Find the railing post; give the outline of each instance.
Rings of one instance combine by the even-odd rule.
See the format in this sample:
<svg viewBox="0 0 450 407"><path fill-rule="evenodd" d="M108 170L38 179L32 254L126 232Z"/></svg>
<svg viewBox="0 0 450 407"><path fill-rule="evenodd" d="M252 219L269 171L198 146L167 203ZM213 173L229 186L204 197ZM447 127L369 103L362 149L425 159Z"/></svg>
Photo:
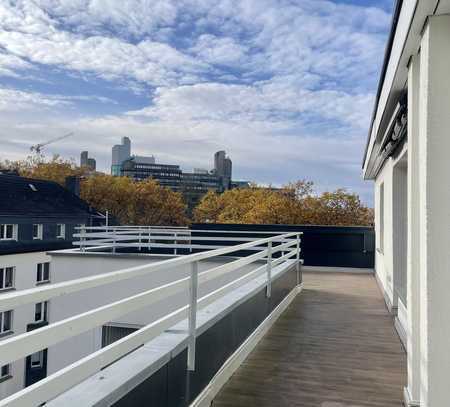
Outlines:
<svg viewBox="0 0 450 407"><path fill-rule="evenodd" d="M176 245L177 247L177 234L178 233L174 232L174 255L177 255L177 250Z"/></svg>
<svg viewBox="0 0 450 407"><path fill-rule="evenodd" d="M300 234L297 234L296 237L297 242L296 245L296 265L297 281L297 285L300 285L302 281L302 277L300 271Z"/></svg>
<svg viewBox="0 0 450 407"><path fill-rule="evenodd" d="M268 243L267 263L266 267L267 275L267 286L266 295L269 299L270 298L271 294L271 284L272 264L272 241L271 239Z"/></svg>
<svg viewBox="0 0 450 407"><path fill-rule="evenodd" d="M190 295L189 314L188 320L189 338L188 346L187 367L189 371L195 371L195 358L196 336L196 325L197 309L198 287L198 262L196 261L191 264L190 287L189 291Z"/></svg>
<svg viewBox="0 0 450 407"><path fill-rule="evenodd" d="M85 250L85 225L81 226L80 231L81 236L80 237L80 249L83 253Z"/></svg>
<svg viewBox="0 0 450 407"><path fill-rule="evenodd" d="M116 253L116 228L113 228L113 242L112 253Z"/></svg>
<svg viewBox="0 0 450 407"><path fill-rule="evenodd" d="M138 243L139 241L139 246L138 250L141 251L142 247L141 242L142 244L141 237L141 227L139 227L138 232L139 230L138 236L139 238Z"/></svg>
<svg viewBox="0 0 450 407"><path fill-rule="evenodd" d="M151 249L151 227L149 227L148 232L148 251L152 250Z"/></svg>

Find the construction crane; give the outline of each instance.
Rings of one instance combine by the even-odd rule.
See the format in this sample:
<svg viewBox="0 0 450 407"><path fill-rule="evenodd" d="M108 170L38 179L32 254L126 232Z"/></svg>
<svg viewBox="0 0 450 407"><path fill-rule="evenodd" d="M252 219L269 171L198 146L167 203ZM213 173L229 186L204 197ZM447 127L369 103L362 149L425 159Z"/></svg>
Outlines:
<svg viewBox="0 0 450 407"><path fill-rule="evenodd" d="M33 152L35 152L37 154L41 154L41 151L43 147L55 142L69 137L75 134L72 132L69 133L64 135L56 138L54 138L42 143L39 143L30 147L30 151Z"/></svg>

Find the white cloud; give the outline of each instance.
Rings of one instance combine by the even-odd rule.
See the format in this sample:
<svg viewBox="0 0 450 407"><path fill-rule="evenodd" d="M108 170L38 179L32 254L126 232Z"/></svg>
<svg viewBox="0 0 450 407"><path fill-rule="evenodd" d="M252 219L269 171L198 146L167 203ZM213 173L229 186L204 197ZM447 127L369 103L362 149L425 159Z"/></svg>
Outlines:
<svg viewBox="0 0 450 407"><path fill-rule="evenodd" d="M203 34L198 38L194 47L192 47L190 51L194 53L200 59L212 64L227 65L233 65L237 64L244 59L247 49L245 45L238 44L235 40L229 37L220 38L214 35L208 34Z"/></svg>
<svg viewBox="0 0 450 407"><path fill-rule="evenodd" d="M25 69L32 69L32 65L23 59L11 54L5 53L0 47L0 76L20 77L20 72Z"/></svg>
<svg viewBox="0 0 450 407"><path fill-rule="evenodd" d="M165 121L184 120L200 121L205 120L255 121L284 122L295 114L295 121L302 121L296 115L307 113L322 117L324 119L331 119L358 129L367 127L373 99L372 94L362 94L350 95L344 92L321 90L314 91L297 88L287 81L272 81L260 83L255 86L217 84L219 83L207 83L168 88L158 88L155 93L152 106L138 111L128 112L128 115L149 117Z"/></svg>
<svg viewBox="0 0 450 407"><path fill-rule="evenodd" d="M0 111L21 111L25 109L44 108L52 107L68 103L67 101L56 97L50 97L37 93L19 91L5 88L0 88Z"/></svg>
<svg viewBox="0 0 450 407"><path fill-rule="evenodd" d="M0 112L13 112L20 113L26 111L46 110L52 109L51 114L55 112L55 109L68 108L76 101L86 101L102 103L108 103L117 104L114 100L106 97L91 95L78 95L74 96L51 94L45 94L37 92L26 92L8 88L0 87Z"/></svg>

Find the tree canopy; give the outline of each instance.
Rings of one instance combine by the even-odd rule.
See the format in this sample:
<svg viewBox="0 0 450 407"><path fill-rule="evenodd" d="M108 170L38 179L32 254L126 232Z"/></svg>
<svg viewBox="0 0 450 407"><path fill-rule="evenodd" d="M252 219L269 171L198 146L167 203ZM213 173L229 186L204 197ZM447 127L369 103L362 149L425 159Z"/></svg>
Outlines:
<svg viewBox="0 0 450 407"><path fill-rule="evenodd" d="M373 210L364 205L356 194L349 193L343 189L339 189L333 192L325 192L316 196L313 190L313 183L302 180L281 189L262 188L254 186L246 189L235 189L227 191L220 195L211 191L205 195L194 211L194 220L198 222L259 224L298 224L352 226L373 224Z"/></svg>
<svg viewBox="0 0 450 407"><path fill-rule="evenodd" d="M254 184L250 188L232 189L220 194L211 191L206 194L194 210L193 220L197 222L264 224L304 224L349 226L354 225L373 225L373 210L362 203L357 195L348 192L344 189L316 194L312 181L301 180L279 189L260 187ZM88 168L76 166L73 160L65 160L57 156L47 161L40 156L17 162L0 162L0 167L15 169L23 176L54 181L64 185L67 176L81 176L81 197L98 210L105 212L107 209L121 224L150 225L187 225L190 221L186 215L186 206L182 194L161 186L155 180L135 181L127 177L115 177L101 173L92 173Z"/></svg>

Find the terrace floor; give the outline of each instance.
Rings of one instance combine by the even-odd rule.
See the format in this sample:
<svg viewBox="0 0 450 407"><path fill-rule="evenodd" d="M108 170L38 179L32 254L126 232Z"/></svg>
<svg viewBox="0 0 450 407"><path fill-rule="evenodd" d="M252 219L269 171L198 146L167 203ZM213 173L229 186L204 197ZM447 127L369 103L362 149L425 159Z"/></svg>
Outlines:
<svg viewBox="0 0 450 407"><path fill-rule="evenodd" d="M402 405L402 390L406 382L406 355L394 328L392 319L387 310L373 275L342 273L304 273L304 290L291 304L215 398L213 407L291 406L314 407L398 407Z"/></svg>

